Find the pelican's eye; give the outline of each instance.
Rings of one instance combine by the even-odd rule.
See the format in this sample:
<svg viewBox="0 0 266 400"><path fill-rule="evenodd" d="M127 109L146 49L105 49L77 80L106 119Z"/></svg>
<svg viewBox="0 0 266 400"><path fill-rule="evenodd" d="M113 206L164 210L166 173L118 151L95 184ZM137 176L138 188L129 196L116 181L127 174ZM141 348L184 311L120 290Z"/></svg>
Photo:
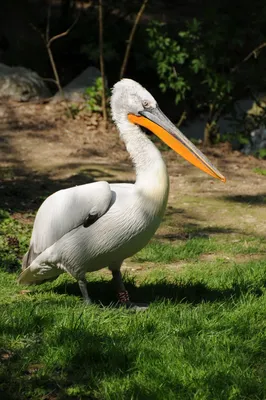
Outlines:
<svg viewBox="0 0 266 400"><path fill-rule="evenodd" d="M144 108L150 108L151 106L150 102L147 100L143 100L142 104Z"/></svg>

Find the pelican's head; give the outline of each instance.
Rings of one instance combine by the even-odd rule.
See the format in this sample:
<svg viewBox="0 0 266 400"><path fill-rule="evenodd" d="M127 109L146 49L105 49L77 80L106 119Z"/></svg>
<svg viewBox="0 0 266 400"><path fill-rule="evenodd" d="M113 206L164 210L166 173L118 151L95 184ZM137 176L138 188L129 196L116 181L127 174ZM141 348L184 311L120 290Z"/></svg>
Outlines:
<svg viewBox="0 0 266 400"><path fill-rule="evenodd" d="M115 123L119 125L124 125L129 123L139 125L147 128L156 135L170 147L188 161L206 173L225 182L225 178L209 160L205 157L201 151L194 146L164 114L160 109L156 101L150 93L138 83L130 79L123 79L114 85L111 101L112 116Z"/></svg>

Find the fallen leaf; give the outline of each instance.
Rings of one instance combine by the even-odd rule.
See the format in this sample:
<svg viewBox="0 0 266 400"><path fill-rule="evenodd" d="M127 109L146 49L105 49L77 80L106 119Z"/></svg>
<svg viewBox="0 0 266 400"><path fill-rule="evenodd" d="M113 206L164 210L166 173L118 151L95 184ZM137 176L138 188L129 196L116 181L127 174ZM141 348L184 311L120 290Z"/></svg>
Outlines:
<svg viewBox="0 0 266 400"><path fill-rule="evenodd" d="M23 295L26 294L27 294L31 292L31 290L22 290L18 293Z"/></svg>

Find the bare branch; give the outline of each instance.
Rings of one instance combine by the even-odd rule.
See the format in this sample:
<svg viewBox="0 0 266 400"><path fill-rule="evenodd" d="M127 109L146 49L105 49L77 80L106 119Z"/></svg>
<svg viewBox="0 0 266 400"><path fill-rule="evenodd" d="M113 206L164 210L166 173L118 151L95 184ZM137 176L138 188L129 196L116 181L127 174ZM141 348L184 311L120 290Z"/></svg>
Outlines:
<svg viewBox="0 0 266 400"><path fill-rule="evenodd" d="M44 35L34 24L30 23L29 22L30 27L37 32L44 41L45 43L45 39Z"/></svg>
<svg viewBox="0 0 266 400"><path fill-rule="evenodd" d="M40 78L44 81L50 82L56 84L57 84L56 80L51 78L47 78L40 76Z"/></svg>
<svg viewBox="0 0 266 400"><path fill-rule="evenodd" d="M234 71L238 70L239 66L243 63L247 61L253 56L256 58L258 56L258 52L264 48L265 46L266 48L266 42L265 42L261 44L253 50L239 63L234 67L231 70L231 72L236 72Z"/></svg>
<svg viewBox="0 0 266 400"><path fill-rule="evenodd" d="M39 33L45 44L53 72L55 79L55 80L51 79L49 80L54 82L57 86L61 96L64 101L69 115L73 118L74 118L70 108L68 105L64 92L62 88L59 76L56 65L51 48L51 44L56 40L62 37L67 36L76 24L78 21L80 16L80 12L72 24L66 31L56 35L51 38L50 37L50 29L51 7L51 2L49 2L47 13L47 21L45 34L42 33L37 27L32 24L30 24L33 29L37 32Z"/></svg>
<svg viewBox="0 0 266 400"><path fill-rule="evenodd" d="M50 26L51 10L51 1L49 1L47 13L47 17L46 30L46 43L48 43L50 34Z"/></svg>
<svg viewBox="0 0 266 400"><path fill-rule="evenodd" d="M177 124L175 125L179 128L186 119L187 118L187 114L186 111L183 111L181 115Z"/></svg>
<svg viewBox="0 0 266 400"><path fill-rule="evenodd" d="M106 101L105 80L104 60L103 53L103 11L102 0L99 0L99 48L100 52L99 56L100 60L100 66L102 81L102 107L103 117L105 125L105 128L107 128L107 108Z"/></svg>
<svg viewBox="0 0 266 400"><path fill-rule="evenodd" d="M80 17L80 14L78 14L76 18L72 24L66 31L54 36L53 37L49 39L49 44L50 44L56 40L65 36L67 36L74 27L78 21Z"/></svg>
<svg viewBox="0 0 266 400"><path fill-rule="evenodd" d="M120 73L120 79L122 79L124 75L128 61L129 56L133 41L134 36L136 31L137 25L138 25L142 15L148 2L148 0L144 0L142 5L137 15L133 26L128 40L126 49L122 65Z"/></svg>
<svg viewBox="0 0 266 400"><path fill-rule="evenodd" d="M64 99L64 94L62 89L60 80L59 76L54 59L53 54L50 46L48 42L46 45L46 46L48 54L53 71L55 78L56 83L60 92L60 93Z"/></svg>

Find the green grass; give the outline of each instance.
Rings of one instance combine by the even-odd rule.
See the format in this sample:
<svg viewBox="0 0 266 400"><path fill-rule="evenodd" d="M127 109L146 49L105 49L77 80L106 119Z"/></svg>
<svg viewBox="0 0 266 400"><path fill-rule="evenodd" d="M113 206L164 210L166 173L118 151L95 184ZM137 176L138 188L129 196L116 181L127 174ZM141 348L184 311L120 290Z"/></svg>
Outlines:
<svg viewBox="0 0 266 400"><path fill-rule="evenodd" d="M146 400L217 400L266 400L266 263L264 238L240 236L236 242L228 241L229 236L194 237L178 244L154 240L134 258L134 262L154 262L154 270L138 277L138 286L131 276L126 277L126 283L133 301L151 302L147 312L137 313L108 306L115 297L108 279L98 274L88 275L90 293L95 302L93 306L84 306L76 284L66 275L51 283L31 287L29 293L22 294L16 280L20 257L24 252L30 236L30 227L12 219L7 213L2 213L0 224L0 248L2 250L0 264L0 398L10 400L38 399L57 400ZM169 263L183 260L182 267L176 271L167 269ZM246 256L260 253L261 260L247 260ZM216 256L212 261L205 261L201 257L210 253ZM244 257L242 261L235 261L235 255Z"/></svg>
<svg viewBox="0 0 266 400"><path fill-rule="evenodd" d="M21 223L14 219L10 217L8 213L0 209L0 269L10 272L14 272L20 268L21 260L22 255L26 252L30 237L32 226L27 225Z"/></svg>
<svg viewBox="0 0 266 400"><path fill-rule="evenodd" d="M252 170L254 171L254 172L261 175L266 176L266 169L258 168L256 168Z"/></svg>
<svg viewBox="0 0 266 400"><path fill-rule="evenodd" d="M262 237L247 237L243 236L239 239L228 241L228 236L225 237L227 238L219 239L213 237L207 238L198 237L190 239L178 245L174 244L165 243L154 240L132 258L137 262L142 262L169 263L182 260L196 259L200 256L206 254L213 254L213 253L225 255L235 255L240 254L244 255L249 254L266 254L266 238Z"/></svg>
<svg viewBox="0 0 266 400"><path fill-rule="evenodd" d="M192 239L179 246L173 245L166 243L162 243L158 241L154 241L152 242L138 253L134 257L133 259L138 262L143 262L147 261L154 262L163 262L167 263L172 262L179 260L194 258L204 253L214 251L216 246L213 242L207 239L198 238L196 239Z"/></svg>

